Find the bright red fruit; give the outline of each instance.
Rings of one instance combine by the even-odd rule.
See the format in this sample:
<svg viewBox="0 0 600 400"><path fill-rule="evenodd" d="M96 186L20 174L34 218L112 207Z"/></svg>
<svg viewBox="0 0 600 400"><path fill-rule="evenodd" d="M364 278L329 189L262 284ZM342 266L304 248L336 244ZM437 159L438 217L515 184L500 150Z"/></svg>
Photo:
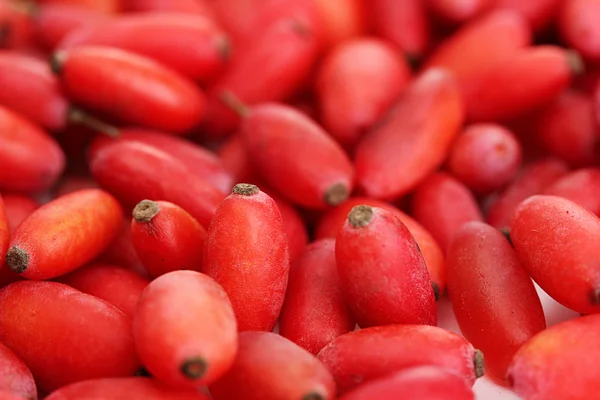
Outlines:
<svg viewBox="0 0 600 400"><path fill-rule="evenodd" d="M12 350L24 361L31 371L40 389L50 391L71 383L89 379L109 377L123 377L132 375L139 367L132 336L130 319L113 305L60 283L48 282L22 281L11 284L0 290L0 341Z"/></svg>
<svg viewBox="0 0 600 400"><path fill-rule="evenodd" d="M273 103L267 103L251 108L243 122L240 133L244 146L253 165L262 178L272 187L295 203L306 207L320 209L342 203L352 191L354 173L351 161L340 146L319 126L307 116L291 107Z"/></svg>
<svg viewBox="0 0 600 400"><path fill-rule="evenodd" d="M175 388L196 388L212 382L222 376L231 366L237 351L238 334L235 316L226 292L214 280L203 274L193 271L174 271L158 277L149 284L140 296L133 320L133 331L136 347L141 360L153 376Z"/></svg>
<svg viewBox="0 0 600 400"><path fill-rule="evenodd" d="M237 184L231 194L220 205L209 227L205 244L203 272L212 277L224 288L228 295L235 311L240 331L253 330L271 331L276 324L284 299L288 280L289 266L289 257L286 238L280 213L274 200L259 190L257 186L246 184Z"/></svg>
<svg viewBox="0 0 600 400"><path fill-rule="evenodd" d="M133 210L133 218L131 224L131 240L139 258L150 276L154 278L169 272L180 270L191 270L200 271L202 267L202 260L206 230L188 213L183 209L175 204L163 201L142 200Z"/></svg>
<svg viewBox="0 0 600 400"><path fill-rule="evenodd" d="M416 242L407 228L393 213L386 210L367 206L355 206L348 215L347 220L337 236L335 253L342 291L356 321L363 328L373 326L392 324L423 324L436 325L437 320L435 296L423 257Z"/></svg>
<svg viewBox="0 0 600 400"><path fill-rule="evenodd" d="M288 286L284 303L279 321L279 333L315 355L326 345L337 337L354 329L355 323L346 304L343 295L335 257L335 239L323 239L310 244L291 266Z"/></svg>
<svg viewBox="0 0 600 400"><path fill-rule="evenodd" d="M21 223L12 237L6 259L8 266L14 271L29 279L41 280L54 278L72 271L91 261L105 249L117 235L122 219L122 210L115 198L105 191L93 189L76 192L60 197L42 206Z"/></svg>
<svg viewBox="0 0 600 400"><path fill-rule="evenodd" d="M456 82L450 73L440 69L435 69L423 74L412 82L392 109L387 117L361 140L356 150L355 163L357 184L368 196L383 199L395 199L407 193L416 187L418 183L442 164L463 122L464 110Z"/></svg>
<svg viewBox="0 0 600 400"><path fill-rule="evenodd" d="M241 332L239 339L239 349L234 364L224 376L208 387L215 400L236 400L242 398L246 400L314 399L335 399L335 383L329 371L316 357L292 342L276 334L269 332Z"/></svg>
<svg viewBox="0 0 600 400"><path fill-rule="evenodd" d="M600 265L597 261L597 249L600 244L600 219L584 208L566 199L560 197L537 195L526 199L516 210L510 228L510 235L520 260L532 277L546 293L565 306L581 313L592 313L600 311Z"/></svg>
<svg viewBox="0 0 600 400"><path fill-rule="evenodd" d="M499 380L504 380L508 366L517 350L528 340L546 327L545 319L541 303L528 273L521 264L514 249L501 232L490 226L480 222L471 222L464 225L455 235L447 255L447 284L455 315L461 331L470 342L485 353L486 370Z"/></svg>
<svg viewBox="0 0 600 400"><path fill-rule="evenodd" d="M440 328L426 325L388 325L357 330L340 336L320 351L318 357L328 368L334 376L340 394L347 392L362 384L394 373L412 367L429 365L443 368L459 375L471 386L483 373L483 354L477 350L463 337Z"/></svg>

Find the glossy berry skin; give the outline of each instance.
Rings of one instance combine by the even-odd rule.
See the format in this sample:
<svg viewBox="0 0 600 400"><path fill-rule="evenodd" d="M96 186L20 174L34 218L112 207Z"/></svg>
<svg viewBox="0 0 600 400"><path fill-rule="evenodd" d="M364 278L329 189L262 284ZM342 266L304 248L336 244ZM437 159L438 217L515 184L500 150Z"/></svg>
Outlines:
<svg viewBox="0 0 600 400"><path fill-rule="evenodd" d="M180 388L196 388L212 382L222 376L232 365L237 349L238 336L235 316L226 292L212 278L194 271L174 271L153 280L142 293L133 320L133 331L136 347L141 360L152 375L173 387Z"/></svg>
<svg viewBox="0 0 600 400"><path fill-rule="evenodd" d="M308 74L317 54L318 44L312 25L303 20L285 19L269 27L255 37L253 41L233 56L224 72L208 90L207 115L203 125L204 133L213 138L221 138L233 132L240 125L240 117L223 102L222 97L232 94L248 105L283 100L292 95L301 85ZM248 80L248 74L252 74L253 78ZM252 71L261 71L257 75Z"/></svg>
<svg viewBox="0 0 600 400"><path fill-rule="evenodd" d="M552 398L577 399L593 398L596 392L597 376L595 367L599 351L597 346L590 345L599 341L600 315L595 314L570 320L551 327L535 336L524 345L516 354L509 368L507 380L514 391L525 399L540 400Z"/></svg>
<svg viewBox="0 0 600 400"><path fill-rule="evenodd" d="M596 0L566 0L560 9L557 20L562 38L572 47L581 53L587 59L594 61L600 60L600 47L598 44L598 38L600 38L600 30L598 24L595 22L600 15L600 2Z"/></svg>
<svg viewBox="0 0 600 400"><path fill-rule="evenodd" d="M560 178L555 181L544 190L542 194L561 197L572 201L585 208L597 216L600 216L600 192L599 188L600 182L600 169L591 167L573 171Z"/></svg>
<svg viewBox="0 0 600 400"><path fill-rule="evenodd" d="M447 164L451 173L476 193L489 193L506 185L514 178L520 166L522 159L522 150L519 142L512 132L500 125L492 124L475 124L466 128L453 144Z"/></svg>
<svg viewBox="0 0 600 400"><path fill-rule="evenodd" d="M178 134L186 133L199 124L205 113L205 97L201 90L190 81L164 66L148 58L114 48L97 46L87 46L56 53L53 59L53 70L58 74L63 90L71 101L121 122Z"/></svg>
<svg viewBox="0 0 600 400"><path fill-rule="evenodd" d="M95 261L102 263L116 265L128 269L145 278L150 278L146 270L139 259L131 241L131 220L127 216L122 222L119 230L115 238L105 250Z"/></svg>
<svg viewBox="0 0 600 400"><path fill-rule="evenodd" d="M327 133L308 117L291 107L274 103L267 103L252 108L244 119L240 132L243 143L249 157L260 176L272 187L295 203L308 208L321 209L341 203L348 197L353 187L353 168L350 160L343 150Z"/></svg>
<svg viewBox="0 0 600 400"><path fill-rule="evenodd" d="M598 312L600 308L600 267L597 262L597 248L600 242L600 220L592 213L569 200L553 196L536 195L522 202L515 212L510 228L511 238L520 260L525 268L544 291L557 301L567 307L583 314Z"/></svg>
<svg viewBox="0 0 600 400"><path fill-rule="evenodd" d="M207 400L210 398L196 390L179 389L171 388L153 379L142 377L127 377L125 378L110 378L89 380L75 383L62 387L50 394L46 399L51 400L75 400L85 398L109 398L113 400L130 400L134 399L155 400Z"/></svg>
<svg viewBox="0 0 600 400"><path fill-rule="evenodd" d="M131 330L131 321L113 305L60 283L52 282L20 281L0 289L0 340L23 360L30 369L40 389L50 391L67 384L83 380L96 378L128 376L134 373L139 366L134 346ZM26 314L36 318L23 318ZM39 357L42 351L45 357Z"/></svg>
<svg viewBox="0 0 600 400"><path fill-rule="evenodd" d="M0 391L5 391L13 393L33 400L37 399L37 391L34 379L29 369L21 359L12 351L7 347L0 343Z"/></svg>
<svg viewBox="0 0 600 400"><path fill-rule="evenodd" d="M121 0L122 6L126 11L151 12L178 12L214 18L211 7L203 0Z"/></svg>
<svg viewBox="0 0 600 400"><path fill-rule="evenodd" d="M41 0L40 3L44 3L53 4L57 3L60 4L76 4L82 7L100 12L107 14L113 14L117 13L120 9L120 2L117 0Z"/></svg>
<svg viewBox="0 0 600 400"><path fill-rule="evenodd" d="M116 199L107 192L97 189L89 189L72 193L56 199L42 206L27 218L17 229L10 241L10 247L7 253L7 264L14 271L29 279L40 280L54 278L74 270L95 258L107 247L116 236L122 220L122 210Z"/></svg>
<svg viewBox="0 0 600 400"><path fill-rule="evenodd" d="M417 244L407 227L392 213L384 209L373 208L369 206L355 206L348 215L347 221L337 235L335 249L337 265L342 291L356 321L363 328L391 324L421 324L436 325L437 319L435 297L426 266Z"/></svg>
<svg viewBox="0 0 600 400"><path fill-rule="evenodd" d="M431 40L430 24L424 1L418 0L407 0L403 1L387 0L373 0L367 3L371 16L371 24L377 35L389 41L399 48L408 60L417 60L421 58L429 48Z"/></svg>
<svg viewBox="0 0 600 400"><path fill-rule="evenodd" d="M13 234L22 221L23 221L37 209L40 207L40 203L31 197L23 195L13 194L4 194L2 198L4 202L4 207L8 221L9 231Z"/></svg>
<svg viewBox="0 0 600 400"><path fill-rule="evenodd" d="M455 137L458 133L463 121L464 112L457 85L451 74L443 70L434 69L423 74L412 82L381 124L365 135L358 145L355 156L356 177L359 188L370 197L389 200L398 198L415 188L419 182L441 165L446 156Z"/></svg>
<svg viewBox="0 0 600 400"><path fill-rule="evenodd" d="M444 172L438 172L426 179L417 189L414 194L412 203L413 215L418 222L428 229L444 251L447 252L453 236L462 225L471 221L483 221L483 216L475 198L469 189L450 175Z"/></svg>
<svg viewBox="0 0 600 400"><path fill-rule="evenodd" d="M58 279L59 282L66 284L82 292L99 298L115 306L127 316L132 318L136 308L138 300L143 291L150 281L144 278L132 271L122 267L106 264L94 264L78 269L73 272L63 276Z"/></svg>
<svg viewBox="0 0 600 400"><path fill-rule="evenodd" d="M176 158L169 154L152 146L139 142L117 141L94 153L90 161L90 167L92 174L99 185L115 195L125 206L133 208L136 204L145 199L152 199L168 201L177 204L188 212L201 224L206 228L209 224L217 207L225 195L197 175Z"/></svg>
<svg viewBox="0 0 600 400"><path fill-rule="evenodd" d="M568 167L565 163L559 160L550 158L541 160L530 164L525 167L516 178L499 196L492 204L487 211L486 220L487 223L499 229L508 228L514 211L521 202L530 196L542 193L547 187L567 173Z"/></svg>
<svg viewBox="0 0 600 400"><path fill-rule="evenodd" d="M320 399L329 400L335 398L335 383L329 371L316 357L287 339L270 332L241 332L239 339L239 350L232 368L220 379L208 387L215 400L234 400L243 398L249 400L310 399Z"/></svg>
<svg viewBox="0 0 600 400"><path fill-rule="evenodd" d="M320 105L321 119L326 130L340 143L349 147L354 146L364 132L380 119L397 98L409 82L411 73L409 67L397 54L395 49L384 41L373 38L363 38L344 42L330 52L317 73L317 93Z"/></svg>
<svg viewBox="0 0 600 400"><path fill-rule="evenodd" d="M522 266L512 246L500 231L482 222L471 222L464 225L454 237L447 256L447 267L448 289L457 321L464 336L485 354L486 371L501 381L505 378L508 366L517 350L528 340L546 327L545 319L541 303L528 273Z"/></svg>
<svg viewBox="0 0 600 400"><path fill-rule="evenodd" d="M499 121L517 117L546 104L552 99L557 96L570 85L574 74L578 73L581 68L581 61L576 54L559 47L547 45L518 50L512 58L473 79L463 91L467 116L470 121ZM522 92L521 88L526 85L528 90Z"/></svg>
<svg viewBox="0 0 600 400"><path fill-rule="evenodd" d="M65 156L56 141L39 128L24 118L0 105L0 190L4 190L25 193L32 193L41 192L50 188L56 183L65 166Z"/></svg>
<svg viewBox="0 0 600 400"><path fill-rule="evenodd" d="M216 188L224 193L228 193L236 182L218 157L207 149L197 144L179 137L160 132L144 129L128 128L126 129L119 129L120 134L117 139L102 135L97 136L93 141L88 150L88 157L93 158L94 153L116 141L131 141L138 142L152 146L171 155L176 158L195 174Z"/></svg>
<svg viewBox="0 0 600 400"><path fill-rule="evenodd" d="M34 57L6 51L1 51L0 56L0 85L3 89L0 93L0 104L28 119L29 121L54 131L64 129L67 122L68 102L60 91L60 87L56 78L52 73L47 63Z"/></svg>
<svg viewBox="0 0 600 400"><path fill-rule="evenodd" d="M205 244L202 272L214 278L226 291L230 299L238 321L239 331L256 330L271 331L275 325L283 303L288 280L289 268L289 257L286 238L280 213L275 202L254 185L237 184L231 194L220 205L209 227Z"/></svg>
<svg viewBox="0 0 600 400"><path fill-rule="evenodd" d="M345 223L348 215L352 208L359 205L367 205L373 207L381 208L392 212L408 229L417 243L425 262L433 285L436 298L443 293L446 285L444 255L441 248L431 234L422 225L407 214L391 204L378 200L365 197L352 197L345 202L325 213L319 221L315 229L315 236L317 239L326 238L333 238L337 237L338 233Z"/></svg>
<svg viewBox="0 0 600 400"><path fill-rule="evenodd" d="M292 263L286 297L279 320L279 334L297 344L315 355L326 345L337 337L354 329L355 323L343 296L335 256L335 239L322 239L309 245L296 261Z"/></svg>
<svg viewBox="0 0 600 400"><path fill-rule="evenodd" d="M497 11L476 19L462 27L455 33L444 40L429 57L424 68L442 67L452 72L461 88L461 94L480 75L511 58L517 51L530 45L532 40L531 30L524 18L515 12L507 11ZM491 47L489 43L495 43Z"/></svg>
<svg viewBox="0 0 600 400"><path fill-rule="evenodd" d="M11 236L11 231L10 222L8 218L4 202L2 197L0 194L0 265L1 267L4 263L6 253L9 247L9 243Z"/></svg>
<svg viewBox="0 0 600 400"><path fill-rule="evenodd" d="M169 272L177 270L191 270L200 271L202 267L202 260L206 230L185 210L173 203L162 201L143 200L135 207L131 224L131 240L139 258L150 276L154 278Z"/></svg>
<svg viewBox="0 0 600 400"><path fill-rule="evenodd" d="M564 2L560 0L533 0L526 2L522 2L518 0L494 0L494 7L498 9L510 10L520 15L527 20L529 24L537 32L547 27L554 17L556 17L560 7Z"/></svg>
<svg viewBox="0 0 600 400"><path fill-rule="evenodd" d="M361 400L365 399L376 400L400 399L409 400L433 399L440 400L475 400L473 391L461 377L438 367L423 366L421 367L408 368L395 374L365 384L341 397L340 400Z"/></svg>
<svg viewBox="0 0 600 400"><path fill-rule="evenodd" d="M100 24L73 32L62 41L59 50L67 50L83 46L107 46L117 48L150 58L195 81L208 81L214 78L223 68L228 57L229 47L225 34L209 19L199 15L180 13L143 13L122 16Z"/></svg>
<svg viewBox="0 0 600 400"><path fill-rule="evenodd" d="M428 365L440 367L453 372L460 376L471 386L476 378L483 375L483 356L463 337L440 328L426 325L388 325L358 330L338 337L319 352L318 357L328 368L335 378L339 394L343 394L363 384L411 367Z"/></svg>
<svg viewBox="0 0 600 400"><path fill-rule="evenodd" d="M535 127L535 136L539 142L549 154L566 162L572 167L580 167L594 164L598 159L597 143L599 139L597 125L594 115L594 107L591 97L582 93L573 91L566 91L541 112L537 119Z"/></svg>

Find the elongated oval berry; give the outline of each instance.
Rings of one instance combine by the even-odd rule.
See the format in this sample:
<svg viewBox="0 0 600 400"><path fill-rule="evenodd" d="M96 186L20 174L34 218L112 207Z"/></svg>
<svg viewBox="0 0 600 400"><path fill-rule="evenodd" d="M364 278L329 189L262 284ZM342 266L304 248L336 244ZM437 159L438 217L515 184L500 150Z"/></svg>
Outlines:
<svg viewBox="0 0 600 400"><path fill-rule="evenodd" d="M371 0L366 5L370 8L372 27L377 35L389 41L398 47L408 60L419 60L429 48L431 40L430 24L427 13L424 1L420 0L406 0L402 1L390 0Z"/></svg>
<svg viewBox="0 0 600 400"><path fill-rule="evenodd" d="M273 103L267 103L252 108L244 120L240 132L244 146L257 171L268 184L297 204L307 207L319 209L337 205L347 199L353 188L353 168L350 160L343 150L331 137L306 115L290 107Z"/></svg>
<svg viewBox="0 0 600 400"><path fill-rule="evenodd" d="M589 167L573 171L560 178L555 181L544 190L543 194L561 197L569 200L589 210L597 216L600 216L600 168Z"/></svg>
<svg viewBox="0 0 600 400"><path fill-rule="evenodd" d="M464 336L475 346L483 351L486 357L486 370L500 381L505 378L508 366L517 350L528 340L546 327L545 319L541 303L528 273L521 264L514 249L501 232L492 227L481 222L471 222L464 225L455 235L447 255L447 269L448 289L457 321Z"/></svg>
<svg viewBox="0 0 600 400"><path fill-rule="evenodd" d="M384 120L361 140L356 150L355 161L357 184L368 196L387 200L397 198L411 191L424 178L440 166L447 155L451 144L463 123L464 111L457 85L451 74L441 69L432 69L413 81Z"/></svg>
<svg viewBox="0 0 600 400"><path fill-rule="evenodd" d="M130 318L133 317L139 298L143 291L150 281L134 272L125 268L106 264L95 264L81 268L58 279L59 282L66 284L82 292L99 298L115 306Z"/></svg>
<svg viewBox="0 0 600 400"><path fill-rule="evenodd" d="M54 54L52 68L58 75L63 89L70 100L81 105L123 122L179 134L186 133L199 124L204 115L205 107L205 99L202 91L191 82L170 69L150 59L114 48L97 46L85 46Z"/></svg>
<svg viewBox="0 0 600 400"><path fill-rule="evenodd" d="M389 376L369 382L341 397L340 400L385 400L392 399L415 400L431 399L440 400L475 400L474 393L462 377L438 367L428 366L409 368Z"/></svg>
<svg viewBox="0 0 600 400"><path fill-rule="evenodd" d="M425 263L416 242L407 228L393 213L383 209L366 206L355 206L348 215L347 221L336 237L335 253L342 291L357 323L362 327L392 324L423 324L436 325L437 319L435 297Z"/></svg>
<svg viewBox="0 0 600 400"><path fill-rule="evenodd" d="M203 262L203 272L212 277L225 289L232 303L240 331L253 330L271 331L275 325L283 303L288 280L289 266L289 257L286 238L280 213L275 202L255 185L239 184L234 187L231 195L226 198L219 207L207 231Z"/></svg>
<svg viewBox="0 0 600 400"><path fill-rule="evenodd" d="M59 50L67 50L82 46L107 46L121 49L150 58L195 81L206 81L212 79L224 66L229 52L227 39L223 32L208 18L198 15L182 13L161 12L159 13L144 13L122 16L103 23L75 31L64 39L59 46Z"/></svg>
<svg viewBox="0 0 600 400"><path fill-rule="evenodd" d="M74 270L95 258L107 247L116 236L122 220L122 210L115 198L106 192L98 189L90 189L76 192L60 197L41 207L26 219L17 229L11 240L6 259L7 265L14 271L29 279L41 280L54 278Z"/></svg>
<svg viewBox="0 0 600 400"><path fill-rule="evenodd" d="M461 88L461 93L465 91L466 86L480 75L509 59L520 49L530 45L532 38L531 30L524 18L514 12L508 11L498 11L474 20L443 41L427 61L425 68L441 67L452 72ZM494 42L494 47L488 44Z"/></svg>
<svg viewBox="0 0 600 400"><path fill-rule="evenodd" d="M503 187L513 179L521 165L522 155L521 145L512 132L500 125L492 124L475 124L466 128L453 144L447 163L450 172L472 190L478 193L489 193Z"/></svg>
<svg viewBox="0 0 600 400"><path fill-rule="evenodd" d="M0 342L0 391L7 391L31 400L37 399L37 391L35 382L31 372L27 366L14 352ZM4 399L1 395L0 398Z"/></svg>
<svg viewBox="0 0 600 400"><path fill-rule="evenodd" d="M231 304L224 290L210 277L194 271L174 271L161 276L150 283L140 297L133 321L133 331L136 347L141 360L150 373L171 386L195 388L212 382L228 370L232 364L236 353L238 340L236 320Z"/></svg>
<svg viewBox="0 0 600 400"><path fill-rule="evenodd" d="M0 266L4 265L5 257L7 251L9 247L9 243L11 236L10 222L9 222L5 206L2 195L0 195Z"/></svg>
<svg viewBox="0 0 600 400"><path fill-rule="evenodd" d="M130 400L134 399L155 400L208 400L209 397L197 390L179 389L169 387L153 379L142 377L128 377L124 378L112 378L98 379L83 381L64 386L53 392L45 400L77 400L85 398L92 399L109 398L112 400Z"/></svg>
<svg viewBox="0 0 600 400"><path fill-rule="evenodd" d="M597 393L597 375L596 362L600 354L600 349L596 345L600 339L600 315L596 314L582 317L563 322L539 333L526 343L516 354L509 368L507 378L512 389L523 398L535 400L550 399L584 399L593 398Z"/></svg>
<svg viewBox="0 0 600 400"><path fill-rule="evenodd" d="M340 336L320 351L318 358L326 365L333 375L337 383L338 393L342 394L362 384L408 368L427 365L436 366L457 374L472 385L478 377L482 376L484 371L483 354L477 350L463 337L440 328L426 325L388 325L363 329Z"/></svg>
<svg viewBox="0 0 600 400"><path fill-rule="evenodd" d="M568 168L566 164L556 159L545 159L530 164L524 168L512 184L503 192L499 196L488 209L486 219L489 224L499 229L508 228L514 211L521 202L530 196L542 193L546 188L561 177L567 174Z"/></svg>
<svg viewBox="0 0 600 400"><path fill-rule="evenodd" d="M444 257L442 250L433 237L421 224L405 213L396 207L388 203L378 200L365 197L353 197L336 207L330 210L322 216L315 229L315 239L328 238L335 238L346 222L349 213L353 207L360 205L365 205L384 209L393 213L408 229L414 238L421 252L427 267L434 289L436 299L443 293L446 285Z"/></svg>
<svg viewBox="0 0 600 400"><path fill-rule="evenodd" d="M61 149L54 139L25 119L4 107L0 106L0 190L6 190L18 192L41 192L53 186L64 169L65 163L65 157Z"/></svg>
<svg viewBox="0 0 600 400"><path fill-rule="evenodd" d="M526 200L516 209L510 228L512 242L523 265L542 289L558 302L569 308L581 313L592 313L600 311L600 265L597 260L597 250L600 245L600 219L584 208L566 199L554 196L536 195Z"/></svg>
<svg viewBox="0 0 600 400"><path fill-rule="evenodd" d="M211 394L215 400L232 400L237 399L258 400L300 399L329 400L335 399L335 384L331 375L320 361L307 351L288 340L276 334L269 332L241 332L239 338L239 350L232 368L222 377L209 387Z"/></svg>
<svg viewBox="0 0 600 400"><path fill-rule="evenodd" d="M413 215L433 236L446 253L453 236L462 225L471 221L483 221L483 216L475 198L469 189L460 182L445 172L438 172L426 179L415 191L412 203Z"/></svg>
<svg viewBox="0 0 600 400"><path fill-rule="evenodd" d="M94 157L94 153L116 141L135 141L152 146L171 155L176 158L195 174L221 191L228 194L235 182L232 176L226 169L221 160L213 153L197 144L179 137L160 132L143 129L130 129L119 129L119 135L118 139L112 138L105 135L100 135L95 138L88 150L88 155L92 160Z"/></svg>
<svg viewBox="0 0 600 400"><path fill-rule="evenodd" d="M570 85L574 75L580 72L582 68L582 62L577 54L556 46L545 45L522 49L515 53L512 58L503 62L469 82L468 86L464 88L463 93L464 102L467 112L467 116L470 121L499 121L517 117L544 105L557 96ZM520 90L524 86L528 87L526 91Z"/></svg>
<svg viewBox="0 0 600 400"><path fill-rule="evenodd" d="M187 212L175 204L163 201L142 200L133 210L133 218L131 224L131 238L133 245L140 260L151 277L156 277L172 271L181 270L191 270L200 271L202 267L202 260L206 230Z"/></svg>
<svg viewBox="0 0 600 400"><path fill-rule="evenodd" d="M101 187L112 193L128 207L133 208L136 204L145 199L152 199L169 201L178 205L187 211L203 226L207 227L224 195L210 184L195 174L181 162L173 156L155 147L139 142L117 141L94 153L90 162L90 169L95 179Z"/></svg>
<svg viewBox="0 0 600 400"><path fill-rule="evenodd" d="M326 345L337 337L354 329L355 323L343 296L335 258L335 239L323 239L310 244L291 266L288 286L284 303L279 321L279 333L315 355Z"/></svg>
<svg viewBox="0 0 600 400"><path fill-rule="evenodd" d="M134 346L131 330L131 321L113 305L60 283L50 282L23 281L14 283L0 289L0 341L16 353L30 369L40 389L50 391L70 383L88 379L125 376L132 375L139 366Z"/></svg>
<svg viewBox="0 0 600 400"><path fill-rule="evenodd" d="M318 71L317 80L317 93L320 105L321 119L328 132L342 144L351 147L357 142L364 132L380 119L397 98L410 80L410 69L396 53L394 48L383 41L373 38L364 38L344 42L330 52Z"/></svg>
<svg viewBox="0 0 600 400"><path fill-rule="evenodd" d="M32 122L51 130L62 130L65 126L67 121L68 103L62 94L57 80L46 63L34 57L11 52L0 52L0 85L3 89L0 93L0 104L18 113Z"/></svg>
<svg viewBox="0 0 600 400"><path fill-rule="evenodd" d="M230 92L245 103L251 105L271 101L284 100L294 93L304 81L309 73L317 55L318 43L313 26L306 21L293 19L285 19L274 24L255 37L253 41L234 55L225 71L208 91L207 115L203 125L207 135L211 137L220 138L234 131L240 123L240 117L221 100ZM261 71L248 80L249 71Z"/></svg>
<svg viewBox="0 0 600 400"><path fill-rule="evenodd" d="M535 124L535 136L543 148L551 155L565 161L572 167L578 167L591 165L597 162L599 158L598 149L599 138L597 124L594 114L593 102L590 96L579 92L571 91L565 91L540 113Z"/></svg>
<svg viewBox="0 0 600 400"><path fill-rule="evenodd" d="M13 234L22 221L23 221L37 209L40 207L40 203L31 197L23 195L13 194L5 194L1 197L4 203L4 207L8 221L9 231ZM1 264L4 261L0 261ZM1 221L0 225L2 225ZM1 244L0 248L2 248Z"/></svg>

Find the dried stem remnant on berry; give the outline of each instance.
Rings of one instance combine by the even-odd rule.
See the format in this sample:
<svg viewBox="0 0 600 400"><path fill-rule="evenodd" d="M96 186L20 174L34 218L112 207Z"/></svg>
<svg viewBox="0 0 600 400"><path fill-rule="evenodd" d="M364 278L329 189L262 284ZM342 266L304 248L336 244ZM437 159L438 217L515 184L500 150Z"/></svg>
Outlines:
<svg viewBox="0 0 600 400"><path fill-rule="evenodd" d="M10 269L17 273L22 273L27 269L29 258L29 254L24 250L17 247L11 247L6 254L6 262Z"/></svg>
<svg viewBox="0 0 600 400"><path fill-rule="evenodd" d="M348 216L348 221L353 228L358 228L367 226L372 220L374 215L373 208L369 206L364 205L360 205L354 207L351 211Z"/></svg>
<svg viewBox="0 0 600 400"><path fill-rule="evenodd" d="M144 200L137 204L133 211L133 215L134 219L138 222L150 222L160 211L159 205L155 202L150 200Z"/></svg>
<svg viewBox="0 0 600 400"><path fill-rule="evenodd" d="M241 183L235 185L232 191L232 193L243 196L251 196L259 193L261 191L260 190L257 186L252 184Z"/></svg>

